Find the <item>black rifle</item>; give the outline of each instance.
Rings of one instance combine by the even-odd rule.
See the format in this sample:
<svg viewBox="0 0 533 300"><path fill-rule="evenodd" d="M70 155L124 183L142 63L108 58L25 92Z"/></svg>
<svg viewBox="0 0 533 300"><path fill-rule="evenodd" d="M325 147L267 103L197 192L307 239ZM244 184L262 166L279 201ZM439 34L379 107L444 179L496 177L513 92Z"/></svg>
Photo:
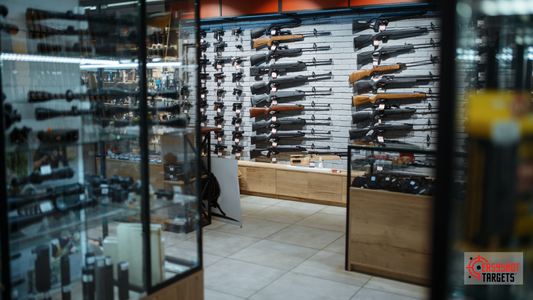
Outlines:
<svg viewBox="0 0 533 300"><path fill-rule="evenodd" d="M100 105L96 105L89 109L85 110L79 110L74 105L71 110L61 111L43 108L35 108L35 116L37 120L44 120L59 117L69 117L85 115L93 115L97 117L110 117L115 114L121 114L128 113L132 111L138 112L140 111L139 107L134 107L115 105L104 105ZM148 107L148 112L152 113L163 112L161 111L169 112L175 114L179 114L181 109L180 105L178 104L172 106Z"/></svg>
<svg viewBox="0 0 533 300"><path fill-rule="evenodd" d="M364 91L371 90L374 92L381 88L385 89L402 88L411 88L415 86L424 85L430 84L429 82L440 79L440 76L436 75L432 75L431 72L429 75L421 76L409 76L397 77L393 75L387 75L376 81L372 80L364 80L358 81L354 83L354 90L360 93Z"/></svg>
<svg viewBox="0 0 533 300"><path fill-rule="evenodd" d="M431 42L426 44L408 44L396 46L385 46L380 49L362 52L357 55L357 59L358 65L363 65L374 62L372 60L377 60L379 65L383 59L385 60L391 57L397 56L404 53L408 53L413 50L418 49L435 47L440 45L440 42L435 42L431 38Z"/></svg>
<svg viewBox="0 0 533 300"><path fill-rule="evenodd" d="M8 129L13 123L22 121L21 120L21 115L17 114L17 110L13 110L11 104L7 103L4 104L4 109L3 114L5 122L6 129Z"/></svg>
<svg viewBox="0 0 533 300"><path fill-rule="evenodd" d="M55 35L90 35L94 36L105 37L110 35L109 29L104 29L82 30L76 30L73 26L69 26L65 29L51 27L40 25L30 29L29 32L34 34L29 34L30 38L41 38L36 34ZM44 44L40 44L41 47Z"/></svg>
<svg viewBox="0 0 533 300"><path fill-rule="evenodd" d="M61 179L72 178L75 173L73 169L68 167L66 168L52 170L50 174L44 175L39 174L41 173L31 173L28 177L22 178L12 178L11 185L16 187L30 183L35 184L40 184L44 181L57 180Z"/></svg>
<svg viewBox="0 0 533 300"><path fill-rule="evenodd" d="M212 65L216 71L217 69L218 71L218 65L223 66L227 62L233 62L234 58L229 56L215 56L214 59L214 61Z"/></svg>
<svg viewBox="0 0 533 300"><path fill-rule="evenodd" d="M267 53L257 54L250 57L250 62L253 67L261 63L266 61L270 61L270 59L278 59L282 57L293 57L302 55L302 51L308 51L329 50L331 46L324 46L318 47L314 42L313 47L305 48L297 48L289 49L287 45L277 47L275 51L270 51Z"/></svg>
<svg viewBox="0 0 533 300"><path fill-rule="evenodd" d="M332 74L331 72L322 74L315 74L313 71L312 75L308 76L300 75L292 77L286 77L282 78L272 79L267 83L262 82L254 84L251 88L252 94L270 94L272 86L278 89L286 88L305 84L306 82L319 80L331 78Z"/></svg>
<svg viewBox="0 0 533 300"><path fill-rule="evenodd" d="M331 131L315 131L313 128L310 132L298 131L279 131L275 133L268 134L264 134L256 135L251 137L251 143L254 144L262 142L276 142L281 139L288 138L302 138L307 136L305 135L327 135L331 134Z"/></svg>
<svg viewBox="0 0 533 300"><path fill-rule="evenodd" d="M222 152L228 147L220 144L215 144L214 147L214 154L217 154L217 156L219 152Z"/></svg>
<svg viewBox="0 0 533 300"><path fill-rule="evenodd" d="M43 131L39 131L37 134L38 139L43 143L50 144L59 144L69 142L69 143L77 141L79 137L79 132L77 129L71 130L63 130L59 129L57 130Z"/></svg>
<svg viewBox="0 0 533 300"><path fill-rule="evenodd" d="M359 111L353 114L352 115L352 124L358 123L363 121L372 120L376 121L376 120L390 115L405 114L412 114L418 111L414 108L408 108L410 107L402 108L394 108L394 106L386 105L385 109L376 109L373 111Z"/></svg>
<svg viewBox="0 0 533 300"><path fill-rule="evenodd" d="M272 73L276 73L277 75L284 74L288 72L294 72L301 71L305 70L308 65L323 65L332 64L332 59L326 60L316 60L316 58L311 59L313 60L307 61L301 61L290 63L278 63L272 64L267 67L250 67L250 76L260 76L266 74L272 77Z"/></svg>
<svg viewBox="0 0 533 300"><path fill-rule="evenodd" d="M390 21L395 21L405 19L407 19L411 17L424 15L428 11L414 11L412 12L399 12L383 14L376 18L364 19L354 19L353 22L352 29L353 33L356 33L366 29L372 29L376 32L379 32L380 28L379 28L381 24L387 26ZM373 20L375 23L371 24Z"/></svg>
<svg viewBox="0 0 533 300"><path fill-rule="evenodd" d="M243 73L239 72L235 73L232 73L232 82L235 83L239 81L243 78Z"/></svg>
<svg viewBox="0 0 533 300"><path fill-rule="evenodd" d="M355 129L349 130L350 139L354 139L363 138L369 136L373 138L378 136L378 134L383 133L387 131L404 130L412 130L414 126L432 126L428 120L428 124L375 124L368 128L359 129ZM432 129L431 127L427 129Z"/></svg>
<svg viewBox="0 0 533 300"><path fill-rule="evenodd" d="M242 118L240 117L233 117L232 120L232 125L235 125L239 123L239 124L242 123Z"/></svg>
<svg viewBox="0 0 533 300"><path fill-rule="evenodd" d="M241 96L243 92L244 91L240 88L234 88L233 93L233 95L236 95Z"/></svg>
<svg viewBox="0 0 533 300"><path fill-rule="evenodd" d="M75 99L85 99L87 98L91 100L107 100L118 99L128 97L139 97L139 91L131 91L113 88L102 88L95 90L90 90L84 94L74 94L71 90L67 90L64 94L30 91L28 93L28 102L32 103L43 102L56 99L65 99L68 101ZM171 98L179 98L179 92L174 90L166 90L164 91L151 91L147 92L147 95L152 98L159 96Z"/></svg>
<svg viewBox="0 0 533 300"><path fill-rule="evenodd" d="M168 200L172 200L174 196L174 195L173 191L169 190L161 189L159 189L154 192L154 193L157 197L158 198L164 198Z"/></svg>
<svg viewBox="0 0 533 300"><path fill-rule="evenodd" d="M47 19L59 19L79 21L83 21L96 22L105 24L135 26L138 21L135 17L131 15L115 16L111 16L95 14L96 15L80 14L76 14L70 10L65 13L41 10L29 8L26 10L27 17L36 16L41 16ZM149 17L155 21L162 17L157 14L155 15Z"/></svg>
<svg viewBox="0 0 533 300"><path fill-rule="evenodd" d="M286 28L292 28L300 26L302 21L299 17L298 19L294 19L282 22L273 23L266 27L260 27L252 29L250 35L252 39L258 38L265 34L270 36L273 32L275 35L286 35L292 33L289 31L281 31L281 29ZM316 20L320 18L329 18L329 16L318 17L314 16L316 17L312 17L312 20Z"/></svg>
<svg viewBox="0 0 533 300"><path fill-rule="evenodd" d="M287 152L305 152L309 150L320 149L330 149L330 146L315 146L314 144L309 147L297 146L282 146L262 148L257 148L253 150L250 151L250 158L253 159L262 156L270 158L271 154L277 154Z"/></svg>
<svg viewBox="0 0 533 300"><path fill-rule="evenodd" d="M43 193L35 195L24 195L14 196L8 197L8 201L9 209L13 209L17 207L23 206L30 203L45 200L49 200L54 201L58 198L81 194L84 193L85 189L83 185L79 184L72 185L53 189L48 189Z"/></svg>
<svg viewBox="0 0 533 300"><path fill-rule="evenodd" d="M236 154L238 152L242 152L244 150L244 146L238 145L232 145L232 149L233 148L231 153L234 154Z"/></svg>
<svg viewBox="0 0 533 300"><path fill-rule="evenodd" d="M177 128L185 128L188 124L188 118L175 118L177 119L173 119L165 121L152 121L150 118L148 121L148 125L151 126L156 125ZM115 120L114 122L114 126L119 127L124 127L129 126L136 125L140 122L140 118L135 118L131 120Z"/></svg>
<svg viewBox="0 0 533 300"><path fill-rule="evenodd" d="M259 95L251 97L251 102L252 106L266 105L270 105L273 100L277 100L289 98L299 100L303 99L306 96L331 95L332 89L320 91L319 89L318 92L314 86L311 91L295 90L297 91L280 91L275 93L271 93L266 95Z"/></svg>
<svg viewBox="0 0 533 300"><path fill-rule="evenodd" d="M420 35L426 33L429 29L425 27L421 28L416 27L412 29L394 30L390 30L384 31L374 35L361 35L354 38L354 47L357 51L364 47L371 44L374 40L378 40L386 43L390 39L400 39L413 36Z"/></svg>
<svg viewBox="0 0 533 300"><path fill-rule="evenodd" d="M257 130L273 128L277 128L283 125L293 125L302 126L312 124L330 124L331 118L329 117L325 119L316 119L314 115L312 115L311 120L298 117L299 118L279 118L275 121L267 120L263 120L252 123L252 131L257 131Z"/></svg>

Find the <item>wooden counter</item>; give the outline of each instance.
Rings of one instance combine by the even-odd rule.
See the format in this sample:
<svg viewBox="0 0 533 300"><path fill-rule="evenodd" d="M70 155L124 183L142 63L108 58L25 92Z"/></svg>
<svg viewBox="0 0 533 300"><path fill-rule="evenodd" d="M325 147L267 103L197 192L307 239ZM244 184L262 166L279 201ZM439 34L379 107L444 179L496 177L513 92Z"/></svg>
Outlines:
<svg viewBox="0 0 533 300"><path fill-rule="evenodd" d="M430 284L431 244L431 235L433 204L433 197L367 189L351 188L348 212L347 253L347 269L425 285Z"/></svg>
<svg viewBox="0 0 533 300"><path fill-rule="evenodd" d="M244 161L239 161L239 170L242 174L240 185L241 194L245 194L262 196L283 199L315 203L340 206L346 206L346 181L347 173L344 169L341 173L326 173L292 169L288 168L286 164L275 164ZM352 172L352 178L365 173Z"/></svg>
<svg viewBox="0 0 533 300"><path fill-rule="evenodd" d="M203 269L177 282L142 299L143 300L204 300L204 282Z"/></svg>

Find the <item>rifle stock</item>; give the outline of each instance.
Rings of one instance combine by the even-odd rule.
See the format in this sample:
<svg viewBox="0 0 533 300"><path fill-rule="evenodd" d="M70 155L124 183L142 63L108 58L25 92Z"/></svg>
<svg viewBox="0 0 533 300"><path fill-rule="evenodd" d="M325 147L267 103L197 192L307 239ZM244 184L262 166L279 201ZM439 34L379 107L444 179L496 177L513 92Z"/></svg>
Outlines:
<svg viewBox="0 0 533 300"><path fill-rule="evenodd" d="M427 95L423 93L414 93L412 94L378 94L374 96L363 95L359 95L353 96L353 106L355 106L370 102L375 104L377 100L382 99L400 99L421 98L425 98Z"/></svg>
<svg viewBox="0 0 533 300"><path fill-rule="evenodd" d="M349 77L350 81L350 85L357 81L363 78L371 76L374 72L382 72L399 70L401 69L401 65L400 64L396 64L396 65L385 66L373 68L369 70L362 70L353 72Z"/></svg>
<svg viewBox="0 0 533 300"><path fill-rule="evenodd" d="M354 142L353 145L371 146L375 146L375 144L376 143L372 142L369 143L360 141L358 142Z"/></svg>
<svg viewBox="0 0 533 300"><path fill-rule="evenodd" d="M304 36L300 34L298 35L291 35L273 36L269 38L261 38L253 39L252 42L252 49L258 48L266 45L271 46L272 46L272 42L277 41L281 42L284 41L290 41L295 40L302 39L305 37Z"/></svg>
<svg viewBox="0 0 533 300"><path fill-rule="evenodd" d="M275 106L266 108L251 108L250 111L250 117L254 117L258 116L262 114L266 114L267 115L272 113L273 112L277 112L295 110L299 110L304 109L304 106L300 105L294 105L292 106Z"/></svg>

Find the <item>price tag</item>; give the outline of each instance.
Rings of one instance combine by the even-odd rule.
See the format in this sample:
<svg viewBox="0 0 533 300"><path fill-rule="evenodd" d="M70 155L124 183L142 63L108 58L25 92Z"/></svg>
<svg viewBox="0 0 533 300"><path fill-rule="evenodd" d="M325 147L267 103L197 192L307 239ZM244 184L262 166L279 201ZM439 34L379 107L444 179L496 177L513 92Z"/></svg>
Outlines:
<svg viewBox="0 0 533 300"><path fill-rule="evenodd" d="M277 78L277 72L272 72L271 75L272 78L275 79Z"/></svg>
<svg viewBox="0 0 533 300"><path fill-rule="evenodd" d="M277 118L277 116L272 116L271 120L272 122L276 122Z"/></svg>
<svg viewBox="0 0 533 300"><path fill-rule="evenodd" d="M373 60L373 66L374 68L379 66L379 61L377 60Z"/></svg>
<svg viewBox="0 0 533 300"><path fill-rule="evenodd" d="M477 22L477 26L480 27L484 26L484 20L478 20Z"/></svg>
<svg viewBox="0 0 533 300"><path fill-rule="evenodd" d="M478 63L481 62L481 56L479 55L477 56L476 57Z"/></svg>
<svg viewBox="0 0 533 300"><path fill-rule="evenodd" d="M277 34L275 33L278 32L274 29L272 29L270 34L273 36Z"/></svg>
<svg viewBox="0 0 533 300"><path fill-rule="evenodd" d="M218 157L222 157L222 153L223 155L222 151L218 151Z"/></svg>
<svg viewBox="0 0 533 300"><path fill-rule="evenodd" d="M175 177L172 175L169 176L171 179Z"/></svg>
<svg viewBox="0 0 533 300"><path fill-rule="evenodd" d="M239 138L235 138L234 141L236 144L239 144L240 141Z"/></svg>
<svg viewBox="0 0 533 300"><path fill-rule="evenodd" d="M201 99L205 99L206 95L207 94L201 94Z"/></svg>
<svg viewBox="0 0 533 300"><path fill-rule="evenodd" d="M53 205L49 202L45 202L40 204L40 208L41 212L47 212L52 210L53 209Z"/></svg>
<svg viewBox="0 0 533 300"><path fill-rule="evenodd" d="M315 162L314 161L310 161L309 167L312 168L316 167L315 166Z"/></svg>
<svg viewBox="0 0 533 300"><path fill-rule="evenodd" d="M186 108L183 112L186 114L188 114L188 110Z"/></svg>
<svg viewBox="0 0 533 300"><path fill-rule="evenodd" d="M375 40L374 39L373 44L375 47L379 46L379 40Z"/></svg>
<svg viewBox="0 0 533 300"><path fill-rule="evenodd" d="M383 166L379 165L377 167L377 171L383 171Z"/></svg>
<svg viewBox="0 0 533 300"><path fill-rule="evenodd" d="M384 143L384 138L385 137L381 136L376 137L378 138L378 142L380 143Z"/></svg>
<svg viewBox="0 0 533 300"><path fill-rule="evenodd" d="M275 44L273 44L270 49L271 51L275 51L277 47Z"/></svg>
<svg viewBox="0 0 533 300"><path fill-rule="evenodd" d="M277 91L277 87L273 86L271 89L271 92L274 93Z"/></svg>
<svg viewBox="0 0 533 300"><path fill-rule="evenodd" d="M217 63L217 66L216 67L218 70L222 69L222 65Z"/></svg>
<svg viewBox="0 0 533 300"><path fill-rule="evenodd" d="M52 173L52 170L50 165L42 165L40 168L41 175L48 175Z"/></svg>
<svg viewBox="0 0 533 300"><path fill-rule="evenodd" d="M272 101L271 105L274 106L276 106L278 104L277 100L272 100Z"/></svg>
<svg viewBox="0 0 533 300"><path fill-rule="evenodd" d="M204 40L204 38L201 38L200 40L200 44L203 44Z"/></svg>
<svg viewBox="0 0 533 300"><path fill-rule="evenodd" d="M277 147L278 143L277 145L277 142L274 141L274 143L273 141L271 146L273 147Z"/></svg>
<svg viewBox="0 0 533 300"><path fill-rule="evenodd" d="M386 25L383 25L383 24L379 26L380 33L382 31L384 31L386 30Z"/></svg>
<svg viewBox="0 0 533 300"><path fill-rule="evenodd" d="M235 128L239 129L237 128L239 128L241 123L237 123L239 122L235 123Z"/></svg>
<svg viewBox="0 0 533 300"><path fill-rule="evenodd" d="M109 189L106 187L101 189L101 194L103 195L107 195L109 193Z"/></svg>
<svg viewBox="0 0 533 300"><path fill-rule="evenodd" d="M240 158L241 154L241 152L236 152L235 155L236 158Z"/></svg>
<svg viewBox="0 0 533 300"><path fill-rule="evenodd" d="M218 124L217 126L218 128L222 128L222 124Z"/></svg>
<svg viewBox="0 0 533 300"><path fill-rule="evenodd" d="M206 83L206 80L205 79L201 79L201 83L204 84Z"/></svg>
<svg viewBox="0 0 533 300"><path fill-rule="evenodd" d="M204 113L205 110L204 107L201 107L200 110L201 113Z"/></svg>
<svg viewBox="0 0 533 300"><path fill-rule="evenodd" d="M378 125L381 125L382 123L381 117L379 120L378 118Z"/></svg>
<svg viewBox="0 0 533 300"><path fill-rule="evenodd" d="M217 108L217 113L219 114L223 113L222 112L221 108Z"/></svg>
<svg viewBox="0 0 533 300"><path fill-rule="evenodd" d="M272 163L276 163L277 161L276 157L272 157L271 161Z"/></svg>
<svg viewBox="0 0 533 300"><path fill-rule="evenodd" d="M217 140L220 144L222 141L222 137L220 136L218 136Z"/></svg>
<svg viewBox="0 0 533 300"><path fill-rule="evenodd" d="M384 110L385 108L385 104L379 104L379 110Z"/></svg>
<svg viewBox="0 0 533 300"><path fill-rule="evenodd" d="M385 92L385 89L384 88L380 88L376 91L379 93L381 93Z"/></svg>
<svg viewBox="0 0 533 300"><path fill-rule="evenodd" d="M235 67L235 68L238 72L240 69L240 64L237 64Z"/></svg>
<svg viewBox="0 0 533 300"><path fill-rule="evenodd" d="M476 38L476 42L477 44L481 44L482 43L482 39L480 38Z"/></svg>
<svg viewBox="0 0 533 300"><path fill-rule="evenodd" d="M241 109L239 108L236 109L236 114L239 115L241 114Z"/></svg>
<svg viewBox="0 0 533 300"><path fill-rule="evenodd" d="M217 81L217 82L219 85L222 84L222 80L220 77Z"/></svg>
<svg viewBox="0 0 533 300"><path fill-rule="evenodd" d="M276 128L272 128L271 133L271 134L275 134L277 131L277 129Z"/></svg>

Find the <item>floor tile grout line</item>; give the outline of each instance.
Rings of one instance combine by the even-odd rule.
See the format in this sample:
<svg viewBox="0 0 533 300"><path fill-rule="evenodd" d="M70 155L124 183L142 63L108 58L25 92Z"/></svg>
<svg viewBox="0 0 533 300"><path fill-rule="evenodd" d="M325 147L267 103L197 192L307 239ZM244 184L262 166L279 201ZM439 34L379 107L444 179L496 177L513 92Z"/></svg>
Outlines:
<svg viewBox="0 0 533 300"><path fill-rule="evenodd" d="M343 234L343 235L332 242L326 246L321 250L326 251L328 250L324 250L328 247L339 240L339 239L344 238L345 238L345 234ZM330 252L334 252L332 251L327 251ZM335 252L333 253L338 253L336 252Z"/></svg>
<svg viewBox="0 0 533 300"><path fill-rule="evenodd" d="M209 288L204 287L204 296L205 294L205 290L209 290L214 291L218 293L219 293L233 297L239 298L241 299L245 299L247 298L243 298L238 296L233 295L223 292L219 291Z"/></svg>
<svg viewBox="0 0 533 300"><path fill-rule="evenodd" d="M409 296L395 292L387 291L374 288L369 287L365 287L365 288L373 290L382 292L391 294L398 295L405 297L417 299L425 299L428 297L420 298L417 296L418 297ZM371 277L373 278L376 276Z"/></svg>

